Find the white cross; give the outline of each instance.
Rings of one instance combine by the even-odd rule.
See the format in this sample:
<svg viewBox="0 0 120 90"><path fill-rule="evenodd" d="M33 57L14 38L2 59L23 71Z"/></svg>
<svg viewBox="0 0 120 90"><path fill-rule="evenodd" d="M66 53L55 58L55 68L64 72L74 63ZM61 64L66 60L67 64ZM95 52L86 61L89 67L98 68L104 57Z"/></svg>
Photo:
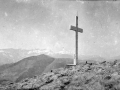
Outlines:
<svg viewBox="0 0 120 90"><path fill-rule="evenodd" d="M83 33L83 29L79 28L78 27L78 16L76 16L76 26L72 26L72 24L70 30L76 31L75 32L76 35L75 36L76 41L75 42L76 46L75 44L75 57L73 63L74 64L68 64L71 65L77 65L78 63L78 32L79 32Z"/></svg>

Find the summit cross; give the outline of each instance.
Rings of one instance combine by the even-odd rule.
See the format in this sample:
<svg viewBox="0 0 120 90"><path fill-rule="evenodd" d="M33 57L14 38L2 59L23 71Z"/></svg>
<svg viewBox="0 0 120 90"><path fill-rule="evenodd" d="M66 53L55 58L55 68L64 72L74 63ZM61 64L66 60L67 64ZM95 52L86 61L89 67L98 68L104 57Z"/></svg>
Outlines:
<svg viewBox="0 0 120 90"><path fill-rule="evenodd" d="M68 64L71 65L78 65L78 32L83 33L83 29L79 28L78 27L78 14L76 17L76 26L72 26L72 24L70 30L76 31L75 32L75 57L73 63L74 64Z"/></svg>

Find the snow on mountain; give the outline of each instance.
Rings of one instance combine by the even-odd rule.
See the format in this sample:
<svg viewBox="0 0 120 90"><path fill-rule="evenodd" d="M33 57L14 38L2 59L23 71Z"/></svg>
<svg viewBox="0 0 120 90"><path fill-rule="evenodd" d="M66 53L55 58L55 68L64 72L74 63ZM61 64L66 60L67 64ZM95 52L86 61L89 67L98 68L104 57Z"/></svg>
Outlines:
<svg viewBox="0 0 120 90"><path fill-rule="evenodd" d="M27 57L34 56L42 54L45 54L51 56L55 56L55 57L59 55L68 54L70 54L70 52L64 50L64 49L58 52L55 52L49 49L33 49L29 50L21 49L13 49L9 48L11 49L0 49L0 64L4 64L17 62L18 61L22 59ZM59 57L61 57L60 55Z"/></svg>
<svg viewBox="0 0 120 90"><path fill-rule="evenodd" d="M46 49L34 49L36 50L32 50L28 51L28 54L36 53L37 54L45 54L49 55L54 53L50 50Z"/></svg>

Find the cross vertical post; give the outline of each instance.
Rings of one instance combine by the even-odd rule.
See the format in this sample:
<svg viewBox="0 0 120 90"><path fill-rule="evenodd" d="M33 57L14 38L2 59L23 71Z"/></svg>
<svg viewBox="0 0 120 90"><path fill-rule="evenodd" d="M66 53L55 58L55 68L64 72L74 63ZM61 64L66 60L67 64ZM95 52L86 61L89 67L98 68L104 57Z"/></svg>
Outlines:
<svg viewBox="0 0 120 90"><path fill-rule="evenodd" d="M83 29L79 28L78 27L78 16L76 16L76 26L72 26L72 24L70 30L76 31L75 32L75 57L73 63L74 64L68 64L71 65L77 65L78 63L78 32L79 32L83 33Z"/></svg>
<svg viewBox="0 0 120 90"><path fill-rule="evenodd" d="M76 55L74 63L75 65L78 64L78 16L76 16L76 33L75 31L76 35L75 34L76 38L76 51L75 49L76 54L74 55Z"/></svg>

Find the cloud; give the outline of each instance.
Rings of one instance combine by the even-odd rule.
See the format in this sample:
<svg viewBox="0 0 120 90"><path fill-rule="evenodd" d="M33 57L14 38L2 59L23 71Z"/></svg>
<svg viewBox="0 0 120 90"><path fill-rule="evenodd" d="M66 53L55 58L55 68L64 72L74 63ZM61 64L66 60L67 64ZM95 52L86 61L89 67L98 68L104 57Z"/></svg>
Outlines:
<svg viewBox="0 0 120 90"><path fill-rule="evenodd" d="M20 3L21 2L25 3L29 3L33 0L16 0L16 2Z"/></svg>
<svg viewBox="0 0 120 90"><path fill-rule="evenodd" d="M50 3L53 3L57 0L15 0L16 2L21 3L21 2L24 3L41 3L42 5L47 7L48 6L52 4Z"/></svg>

